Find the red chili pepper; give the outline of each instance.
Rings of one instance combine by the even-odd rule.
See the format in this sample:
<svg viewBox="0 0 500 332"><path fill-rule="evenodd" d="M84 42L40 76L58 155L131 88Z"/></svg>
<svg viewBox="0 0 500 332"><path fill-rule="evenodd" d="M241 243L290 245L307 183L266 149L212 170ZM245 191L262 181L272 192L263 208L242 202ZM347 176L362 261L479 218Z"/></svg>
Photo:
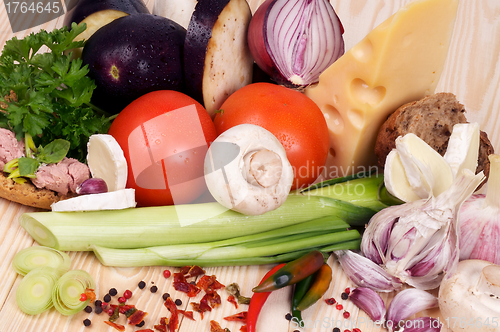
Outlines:
<svg viewBox="0 0 500 332"><path fill-rule="evenodd" d="M247 332L255 332L257 320L261 310L264 304L271 293L272 292L263 292L259 293L255 293L252 295L248 309L247 318ZM276 266L267 273L262 280L261 283L264 281L281 268L287 264L283 263Z"/></svg>

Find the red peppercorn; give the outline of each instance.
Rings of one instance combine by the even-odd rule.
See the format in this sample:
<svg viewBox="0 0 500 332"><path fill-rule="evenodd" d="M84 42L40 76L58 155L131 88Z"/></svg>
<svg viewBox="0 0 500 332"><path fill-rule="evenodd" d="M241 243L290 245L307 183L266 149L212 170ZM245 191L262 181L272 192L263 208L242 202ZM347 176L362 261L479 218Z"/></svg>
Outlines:
<svg viewBox="0 0 500 332"><path fill-rule="evenodd" d="M84 293L82 293L80 299L81 302L83 302L87 301L87 295Z"/></svg>
<svg viewBox="0 0 500 332"><path fill-rule="evenodd" d="M107 310L107 312L109 315L110 316L114 314L114 309L110 308Z"/></svg>
<svg viewBox="0 0 500 332"><path fill-rule="evenodd" d="M344 311L343 316L345 319L346 319L350 317L350 313L348 311Z"/></svg>
<svg viewBox="0 0 500 332"><path fill-rule="evenodd" d="M336 302L337 301L333 298L330 298L325 300L326 304L331 305L335 304Z"/></svg>
<svg viewBox="0 0 500 332"><path fill-rule="evenodd" d="M337 310L342 310L343 308L342 304L337 304L336 307Z"/></svg>
<svg viewBox="0 0 500 332"><path fill-rule="evenodd" d="M106 310L108 306L108 303L104 302L102 302L101 307L102 309Z"/></svg>
<svg viewBox="0 0 500 332"><path fill-rule="evenodd" d="M169 278L171 276L171 272L167 269L163 271L163 275L165 278Z"/></svg>
<svg viewBox="0 0 500 332"><path fill-rule="evenodd" d="M126 298L122 296L123 297L119 297L118 300L119 303L124 303L128 300Z"/></svg>
<svg viewBox="0 0 500 332"><path fill-rule="evenodd" d="M350 289L348 286L344 291L345 293L350 294Z"/></svg>
<svg viewBox="0 0 500 332"><path fill-rule="evenodd" d="M345 332L352 332L348 329L347 329L345 330L343 331Z"/></svg>
<svg viewBox="0 0 500 332"><path fill-rule="evenodd" d="M353 332L362 332L361 329L357 328L355 328L354 327Z"/></svg>
<svg viewBox="0 0 500 332"><path fill-rule="evenodd" d="M130 290L126 290L123 295L126 299L130 299L132 296L132 292Z"/></svg>

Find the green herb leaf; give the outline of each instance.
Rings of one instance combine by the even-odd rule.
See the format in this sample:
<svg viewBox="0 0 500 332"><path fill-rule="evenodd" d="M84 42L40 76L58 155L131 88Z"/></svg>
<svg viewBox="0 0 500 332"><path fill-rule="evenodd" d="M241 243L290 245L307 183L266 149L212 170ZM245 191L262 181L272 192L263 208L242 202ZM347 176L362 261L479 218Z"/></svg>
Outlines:
<svg viewBox="0 0 500 332"><path fill-rule="evenodd" d="M32 175L36 172L40 165L40 163L38 160L31 158L24 157L20 157L18 160L18 164L19 176L24 177Z"/></svg>
<svg viewBox="0 0 500 332"><path fill-rule="evenodd" d="M56 163L60 162L66 155L69 150L70 146L70 142L66 140L62 139L55 139L44 147L39 146L38 151L37 159L41 162L49 164Z"/></svg>

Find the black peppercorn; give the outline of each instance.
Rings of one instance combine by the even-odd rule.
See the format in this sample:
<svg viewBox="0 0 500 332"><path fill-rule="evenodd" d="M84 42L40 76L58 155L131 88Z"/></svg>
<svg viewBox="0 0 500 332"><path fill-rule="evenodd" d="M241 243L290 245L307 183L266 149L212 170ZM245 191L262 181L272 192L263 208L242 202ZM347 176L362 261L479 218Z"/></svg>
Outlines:
<svg viewBox="0 0 500 332"><path fill-rule="evenodd" d="M102 301L100 300L96 300L94 303L95 307L101 307L102 305Z"/></svg>
<svg viewBox="0 0 500 332"><path fill-rule="evenodd" d="M165 300L167 300L168 297L169 299L170 295L169 293L164 293L162 296L163 300L167 301Z"/></svg>
<svg viewBox="0 0 500 332"><path fill-rule="evenodd" d="M156 286L152 286L150 289L150 290L152 293L156 293L158 289L158 287Z"/></svg>
<svg viewBox="0 0 500 332"><path fill-rule="evenodd" d="M95 309L95 313L98 314L102 313L103 311L102 307L98 306L100 307L96 307Z"/></svg>
<svg viewBox="0 0 500 332"><path fill-rule="evenodd" d="M106 294L103 299L105 301L103 302L109 303L111 300L111 298L110 294Z"/></svg>
<svg viewBox="0 0 500 332"><path fill-rule="evenodd" d="M135 326L140 327L144 326L145 323L143 319L142 321Z"/></svg>
<svg viewBox="0 0 500 332"><path fill-rule="evenodd" d="M346 292L343 292L341 295L342 300L347 300L349 296Z"/></svg>
<svg viewBox="0 0 500 332"><path fill-rule="evenodd" d="M111 288L108 293L112 296L118 295L116 294L118 293L117 290L115 288Z"/></svg>
<svg viewBox="0 0 500 332"><path fill-rule="evenodd" d="M83 322L84 325L88 327L89 326L91 325L91 321L89 319L85 319Z"/></svg>
<svg viewBox="0 0 500 332"><path fill-rule="evenodd" d="M182 301L180 299L176 299L175 302L176 305L178 306L182 305Z"/></svg>
<svg viewBox="0 0 500 332"><path fill-rule="evenodd" d="M85 312L87 313L91 313L92 311L92 307L90 306L86 306L84 309Z"/></svg>
<svg viewBox="0 0 500 332"><path fill-rule="evenodd" d="M147 284L143 281L140 281L138 285L138 286L140 289L144 289L146 285Z"/></svg>
<svg viewBox="0 0 500 332"><path fill-rule="evenodd" d="M289 313L288 312L285 316L286 320L290 321L292 319L292 315Z"/></svg>
<svg viewBox="0 0 500 332"><path fill-rule="evenodd" d="M340 332L340 329L336 327L336 328L333 329L333 332Z"/></svg>

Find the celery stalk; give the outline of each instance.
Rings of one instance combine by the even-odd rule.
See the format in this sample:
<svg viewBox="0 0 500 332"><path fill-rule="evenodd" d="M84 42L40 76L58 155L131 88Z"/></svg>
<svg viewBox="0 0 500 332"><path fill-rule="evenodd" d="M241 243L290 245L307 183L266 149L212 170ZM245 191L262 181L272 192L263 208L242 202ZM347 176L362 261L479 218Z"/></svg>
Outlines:
<svg viewBox="0 0 500 332"><path fill-rule="evenodd" d="M375 212L374 210L331 198L316 196L290 195L285 203L278 209L256 216L247 216L231 210L227 210L217 203L209 203L171 206L137 208L122 210L82 212L36 212L23 214L20 219L21 226L41 245L65 251L88 251L92 245L121 249L130 248L140 248L171 245L209 242L263 232L283 227L302 223L308 220L334 215L350 224L364 225Z"/></svg>

